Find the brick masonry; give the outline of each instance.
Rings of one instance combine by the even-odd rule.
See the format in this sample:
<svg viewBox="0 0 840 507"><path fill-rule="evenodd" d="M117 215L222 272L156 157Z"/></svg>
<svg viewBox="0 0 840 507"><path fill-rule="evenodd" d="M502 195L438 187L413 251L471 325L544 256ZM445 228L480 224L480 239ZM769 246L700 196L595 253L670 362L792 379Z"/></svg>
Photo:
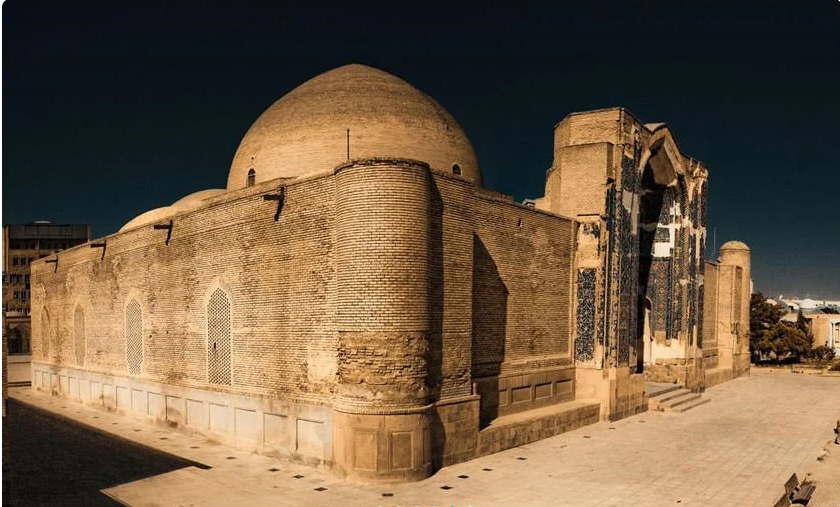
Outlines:
<svg viewBox="0 0 840 507"><path fill-rule="evenodd" d="M361 481L410 481L426 477L438 468L603 419L617 419L646 409L645 375L657 374L660 359L680 366L686 384L701 382L704 363L699 338L703 268L705 167L680 153L667 128L648 128L618 108L570 116L556 127L555 165L548 173L545 196L533 208L481 187L477 166L465 161L460 174L433 156L431 163L389 156L353 160L301 174L260 172L254 184L233 182L227 191L208 191L129 223L121 232L97 240L105 248L75 247L33 264L33 386L90 404L168 424L257 452L283 454ZM650 356L643 329L651 321L658 355ZM739 295L750 277L739 255ZM457 134L447 149L470 158ZM668 204L643 212L648 193ZM639 296L648 294L654 318L644 315ZM648 257L656 283L640 281ZM364 69L354 68L347 79L367 79ZM373 134L388 137L388 122L384 122ZM434 135L417 149L428 154ZM246 170L239 153L233 169Z"/></svg>

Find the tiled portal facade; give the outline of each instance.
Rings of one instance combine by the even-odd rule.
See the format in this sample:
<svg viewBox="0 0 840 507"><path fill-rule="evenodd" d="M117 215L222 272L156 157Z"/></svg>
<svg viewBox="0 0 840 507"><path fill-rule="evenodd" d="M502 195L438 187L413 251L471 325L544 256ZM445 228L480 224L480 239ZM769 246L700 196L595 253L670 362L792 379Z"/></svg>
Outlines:
<svg viewBox="0 0 840 507"><path fill-rule="evenodd" d="M680 151L667 126L642 124L622 108L570 115L555 128L555 161L547 176L546 195L530 207L482 187L476 154L455 120L434 101L398 78L367 67L351 64L318 76L283 97L256 121L237 151L226 188L206 190L134 218L120 232L36 262L33 267L33 387L194 432L249 450L287 455L361 481L412 481L429 476L435 469L605 419L616 419L647 409L644 379L673 380L701 390L704 385L704 254L707 169ZM740 280L748 279L748 252Z"/></svg>

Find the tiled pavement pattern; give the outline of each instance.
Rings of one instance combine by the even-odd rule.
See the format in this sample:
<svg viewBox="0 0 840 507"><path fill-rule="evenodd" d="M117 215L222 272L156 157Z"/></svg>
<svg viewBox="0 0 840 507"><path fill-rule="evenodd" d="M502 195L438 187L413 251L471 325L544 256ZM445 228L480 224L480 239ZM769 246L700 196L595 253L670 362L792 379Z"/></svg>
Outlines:
<svg viewBox="0 0 840 507"><path fill-rule="evenodd" d="M754 375L716 386L707 391L713 402L681 414L649 412L612 423L600 423L528 445L446 468L424 482L393 486L352 484L315 469L227 448L160 427L85 408L71 402L20 389L12 390L11 396L118 435L213 467L208 470L188 468L109 489L108 494L131 506L174 505L215 506L231 505L266 506L288 505L339 506L513 506L517 505L626 506L690 505L771 506L782 493L782 484L795 471L803 478L828 440L833 438L832 428L840 412L840 378L755 371ZM827 500L840 504L840 499Z"/></svg>

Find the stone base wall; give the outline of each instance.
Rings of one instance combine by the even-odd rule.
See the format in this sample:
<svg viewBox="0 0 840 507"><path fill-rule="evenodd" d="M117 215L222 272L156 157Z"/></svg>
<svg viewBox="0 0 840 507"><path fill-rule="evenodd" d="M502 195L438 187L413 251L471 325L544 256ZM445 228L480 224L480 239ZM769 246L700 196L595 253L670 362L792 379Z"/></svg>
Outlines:
<svg viewBox="0 0 840 507"><path fill-rule="evenodd" d="M750 359L752 359L748 350L740 354L733 355L733 371L734 377L739 377L744 375L748 375L750 370L751 364Z"/></svg>
<svg viewBox="0 0 840 507"><path fill-rule="evenodd" d="M150 422L163 424L241 449L268 455L286 456L304 463L329 467L333 459L333 412L331 408L260 397L254 397L158 383L137 378L102 374L71 368L64 368L32 362L33 388L48 393Z"/></svg>
<svg viewBox="0 0 840 507"><path fill-rule="evenodd" d="M734 366L728 367L720 367L712 369L706 369L704 387L707 388L749 374L750 369L749 354L738 354L733 357Z"/></svg>
<svg viewBox="0 0 840 507"><path fill-rule="evenodd" d="M434 455L437 468L467 461L476 457L479 427L479 396L474 395L461 398L441 401L436 404L436 413L433 414L434 420L432 426L433 434Z"/></svg>
<svg viewBox="0 0 840 507"><path fill-rule="evenodd" d="M547 369L515 375L486 377L473 379L476 386L476 391L481 397L481 422L483 427L497 417L573 400L574 396L574 366L555 369Z"/></svg>
<svg viewBox="0 0 840 507"><path fill-rule="evenodd" d="M729 368L713 368L715 369L706 370L705 375L705 387L708 388L728 381L733 379L733 370Z"/></svg>
<svg viewBox="0 0 840 507"><path fill-rule="evenodd" d="M599 404L592 402L587 403L576 401L542 409L538 409L528 413L531 417L516 417L507 422L497 422L480 432L478 436L478 456L483 456L560 434L599 421Z"/></svg>
<svg viewBox="0 0 840 507"><path fill-rule="evenodd" d="M648 406L648 399L644 385L645 379L644 375L636 374L632 373L629 368L625 367L615 368L610 370L610 391L612 395L608 417L608 420L613 421L627 417L646 411Z"/></svg>
<svg viewBox="0 0 840 507"><path fill-rule="evenodd" d="M645 379L644 375L632 373L629 367L624 367L601 369L577 367L576 372L576 400L581 401L596 401L600 406L599 420L604 421L618 420L647 410L648 398L645 389Z"/></svg>
<svg viewBox="0 0 840 507"><path fill-rule="evenodd" d="M705 385L704 374L705 371L703 358L688 359L682 358L672 358L668 359L657 359L655 364L645 364L644 375L646 381L653 382L674 383L679 384L689 389L702 391Z"/></svg>
<svg viewBox="0 0 840 507"><path fill-rule="evenodd" d="M336 450L335 471L341 476L360 482L405 482L421 480L428 477L439 468L474 458L476 454L478 427L478 396L468 396L457 399L446 400L411 413L389 414L353 414L335 411L335 446Z"/></svg>
<svg viewBox="0 0 840 507"><path fill-rule="evenodd" d="M476 456L478 438L479 396L470 396L443 401L412 413L386 414L351 414L338 411L330 407L157 383L133 377L123 377L33 362L32 367L33 388L41 391L151 423L160 424L244 450L272 456L285 456L299 462L330 469L340 476L363 482L406 482L424 479L441 467L469 460Z"/></svg>
<svg viewBox="0 0 840 507"><path fill-rule="evenodd" d="M429 410L423 410L415 413L399 414L351 414L336 412L334 420L336 436L335 440L336 456L335 471L341 476L360 482L403 482L421 480L430 476L433 471Z"/></svg>

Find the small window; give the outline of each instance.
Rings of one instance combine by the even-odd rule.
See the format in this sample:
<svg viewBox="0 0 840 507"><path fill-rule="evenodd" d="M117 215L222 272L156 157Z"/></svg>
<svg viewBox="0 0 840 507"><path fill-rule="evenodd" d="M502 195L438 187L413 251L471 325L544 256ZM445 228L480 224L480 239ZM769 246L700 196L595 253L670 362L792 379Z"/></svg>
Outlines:
<svg viewBox="0 0 840 507"><path fill-rule="evenodd" d="M460 176L462 173L460 166L457 164L453 164L452 169L453 174L458 175Z"/></svg>
<svg viewBox="0 0 840 507"><path fill-rule="evenodd" d="M256 174L254 169L252 168L248 170L247 177L247 185L248 187L256 185L255 184Z"/></svg>

